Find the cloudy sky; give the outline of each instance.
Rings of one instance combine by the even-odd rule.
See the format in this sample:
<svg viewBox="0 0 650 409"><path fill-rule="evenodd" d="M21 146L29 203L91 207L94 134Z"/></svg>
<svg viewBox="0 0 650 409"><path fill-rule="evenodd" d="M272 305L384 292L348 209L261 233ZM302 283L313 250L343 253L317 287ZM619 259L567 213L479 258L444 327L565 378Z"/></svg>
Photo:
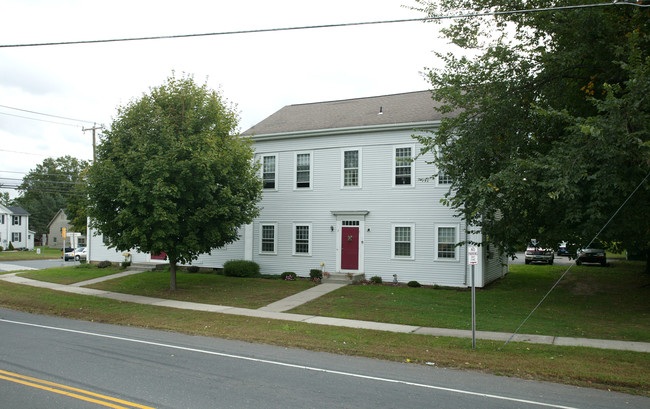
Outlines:
<svg viewBox="0 0 650 409"><path fill-rule="evenodd" d="M409 22L361 26L188 38L95 44L0 48L0 183L8 184L12 178L19 178L47 157L70 155L83 159L92 159L92 133L81 131L96 124L110 125L117 107L163 83L172 72L193 74L196 80L222 92L229 101L237 105L240 116L240 130L244 131L285 105L379 95L428 89L428 85L422 74L423 69L439 64L432 53L449 47L440 37L438 24ZM416 18L425 16L402 6L415 6L414 0L335 0L321 1L289 0L204 1L130 0L93 1L71 0L0 0L3 19L0 28L0 45L206 33Z"/></svg>

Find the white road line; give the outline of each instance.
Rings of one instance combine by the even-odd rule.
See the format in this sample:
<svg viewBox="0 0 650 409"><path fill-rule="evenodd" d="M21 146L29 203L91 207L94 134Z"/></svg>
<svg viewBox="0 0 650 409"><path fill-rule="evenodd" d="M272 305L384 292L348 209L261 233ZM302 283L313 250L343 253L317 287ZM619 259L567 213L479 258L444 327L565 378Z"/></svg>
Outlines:
<svg viewBox="0 0 650 409"><path fill-rule="evenodd" d="M122 337L89 332L10 320L0 319L1 322L34 327L58 331L123 341L199 353L273 365L306 370L356 378L371 380L381 382L397 384L467 395L507 401L561 409L578 409L574 407L553 404L542 402L497 395L482 393L459 389L417 383L394 379L377 377L333 370L268 360L192 348Z"/></svg>

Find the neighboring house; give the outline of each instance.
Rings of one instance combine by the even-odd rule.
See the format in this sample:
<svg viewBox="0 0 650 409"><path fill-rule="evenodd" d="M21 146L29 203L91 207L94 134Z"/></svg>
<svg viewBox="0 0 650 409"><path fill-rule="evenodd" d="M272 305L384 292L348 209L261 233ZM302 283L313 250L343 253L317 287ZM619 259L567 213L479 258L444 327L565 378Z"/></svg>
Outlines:
<svg viewBox="0 0 650 409"><path fill-rule="evenodd" d="M76 233L72 231L72 226L70 223L64 210L60 209L48 224L48 238L47 245L51 248L60 248L64 247L63 245L62 228L66 228L66 232L65 247L71 247L84 246L86 242L86 238L85 234Z"/></svg>
<svg viewBox="0 0 650 409"><path fill-rule="evenodd" d="M441 118L428 91L374 97L286 106L242 134L253 140L264 189L260 215L251 225L241 227L239 241L200 257L192 264L207 267L221 267L226 260L246 259L258 262L262 273L275 275L290 270L301 276L309 276L310 269L322 267L328 272L365 273L366 278L379 275L385 281L392 282L395 274L399 282L417 281L424 284L459 287L471 286L466 246L456 246L466 238L465 224L440 202L448 190L451 181L442 175L430 164L431 155L418 156L420 147L411 135L437 129ZM507 260L493 248L480 247L476 275L476 285L480 287L507 273ZM91 261L122 260L121 252L106 249L101 236L91 237ZM152 261L152 256L135 253L132 261ZM481 236L469 236L470 240L481 241Z"/></svg>
<svg viewBox="0 0 650 409"><path fill-rule="evenodd" d="M9 246L10 242L15 249L26 248L32 250L34 247L34 232L29 230L29 213L19 206L4 206L0 205L0 245L6 250Z"/></svg>

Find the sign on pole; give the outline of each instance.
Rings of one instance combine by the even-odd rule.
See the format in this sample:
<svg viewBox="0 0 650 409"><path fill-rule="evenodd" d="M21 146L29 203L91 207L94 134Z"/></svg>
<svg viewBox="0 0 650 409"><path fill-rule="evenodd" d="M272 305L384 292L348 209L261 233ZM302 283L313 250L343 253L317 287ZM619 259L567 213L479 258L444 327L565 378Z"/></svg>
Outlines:
<svg viewBox="0 0 650 409"><path fill-rule="evenodd" d="M469 245L467 249L468 260L468 264L471 265L471 294L472 334L472 348L475 349L476 347L476 315L475 292L475 265L477 265L479 260L479 251L478 246L474 245Z"/></svg>
<svg viewBox="0 0 650 409"><path fill-rule="evenodd" d="M468 264L470 265L474 265L478 264L479 258L479 253L478 246L473 245L469 245L471 246L468 246Z"/></svg>

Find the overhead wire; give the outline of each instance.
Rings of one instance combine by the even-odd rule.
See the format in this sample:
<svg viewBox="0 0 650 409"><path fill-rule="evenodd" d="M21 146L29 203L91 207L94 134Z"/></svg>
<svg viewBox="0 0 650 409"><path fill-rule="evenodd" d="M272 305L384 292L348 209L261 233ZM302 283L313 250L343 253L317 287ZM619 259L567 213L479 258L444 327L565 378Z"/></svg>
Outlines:
<svg viewBox="0 0 650 409"><path fill-rule="evenodd" d="M13 107L0 104L0 107L15 110L34 114L51 117L55 118L62 119L79 122L90 123L96 123L96 121L91 121L73 118L62 116L34 111L21 108Z"/></svg>
<svg viewBox="0 0 650 409"><path fill-rule="evenodd" d="M0 112L0 114L10 116L26 119L38 121L43 122L56 124L74 127L81 128L84 126L72 124L54 121L36 118L20 115L3 112Z"/></svg>
<svg viewBox="0 0 650 409"><path fill-rule="evenodd" d="M440 16L431 16L423 18L400 19L362 22L329 24L256 29L225 31L220 32L166 35L121 38L90 40L85 40L15 44L8 44L0 45L0 48L13 48L68 45L90 44L170 39L217 36L249 34L275 32L318 29L346 27L414 22L423 22L439 20L494 16L513 14L524 14L548 11L555 11L598 7L617 6L623 6L650 7L650 4L647 5L634 2L620 1L614 1L610 3L604 3L549 7L545 8L502 11L485 12Z"/></svg>

